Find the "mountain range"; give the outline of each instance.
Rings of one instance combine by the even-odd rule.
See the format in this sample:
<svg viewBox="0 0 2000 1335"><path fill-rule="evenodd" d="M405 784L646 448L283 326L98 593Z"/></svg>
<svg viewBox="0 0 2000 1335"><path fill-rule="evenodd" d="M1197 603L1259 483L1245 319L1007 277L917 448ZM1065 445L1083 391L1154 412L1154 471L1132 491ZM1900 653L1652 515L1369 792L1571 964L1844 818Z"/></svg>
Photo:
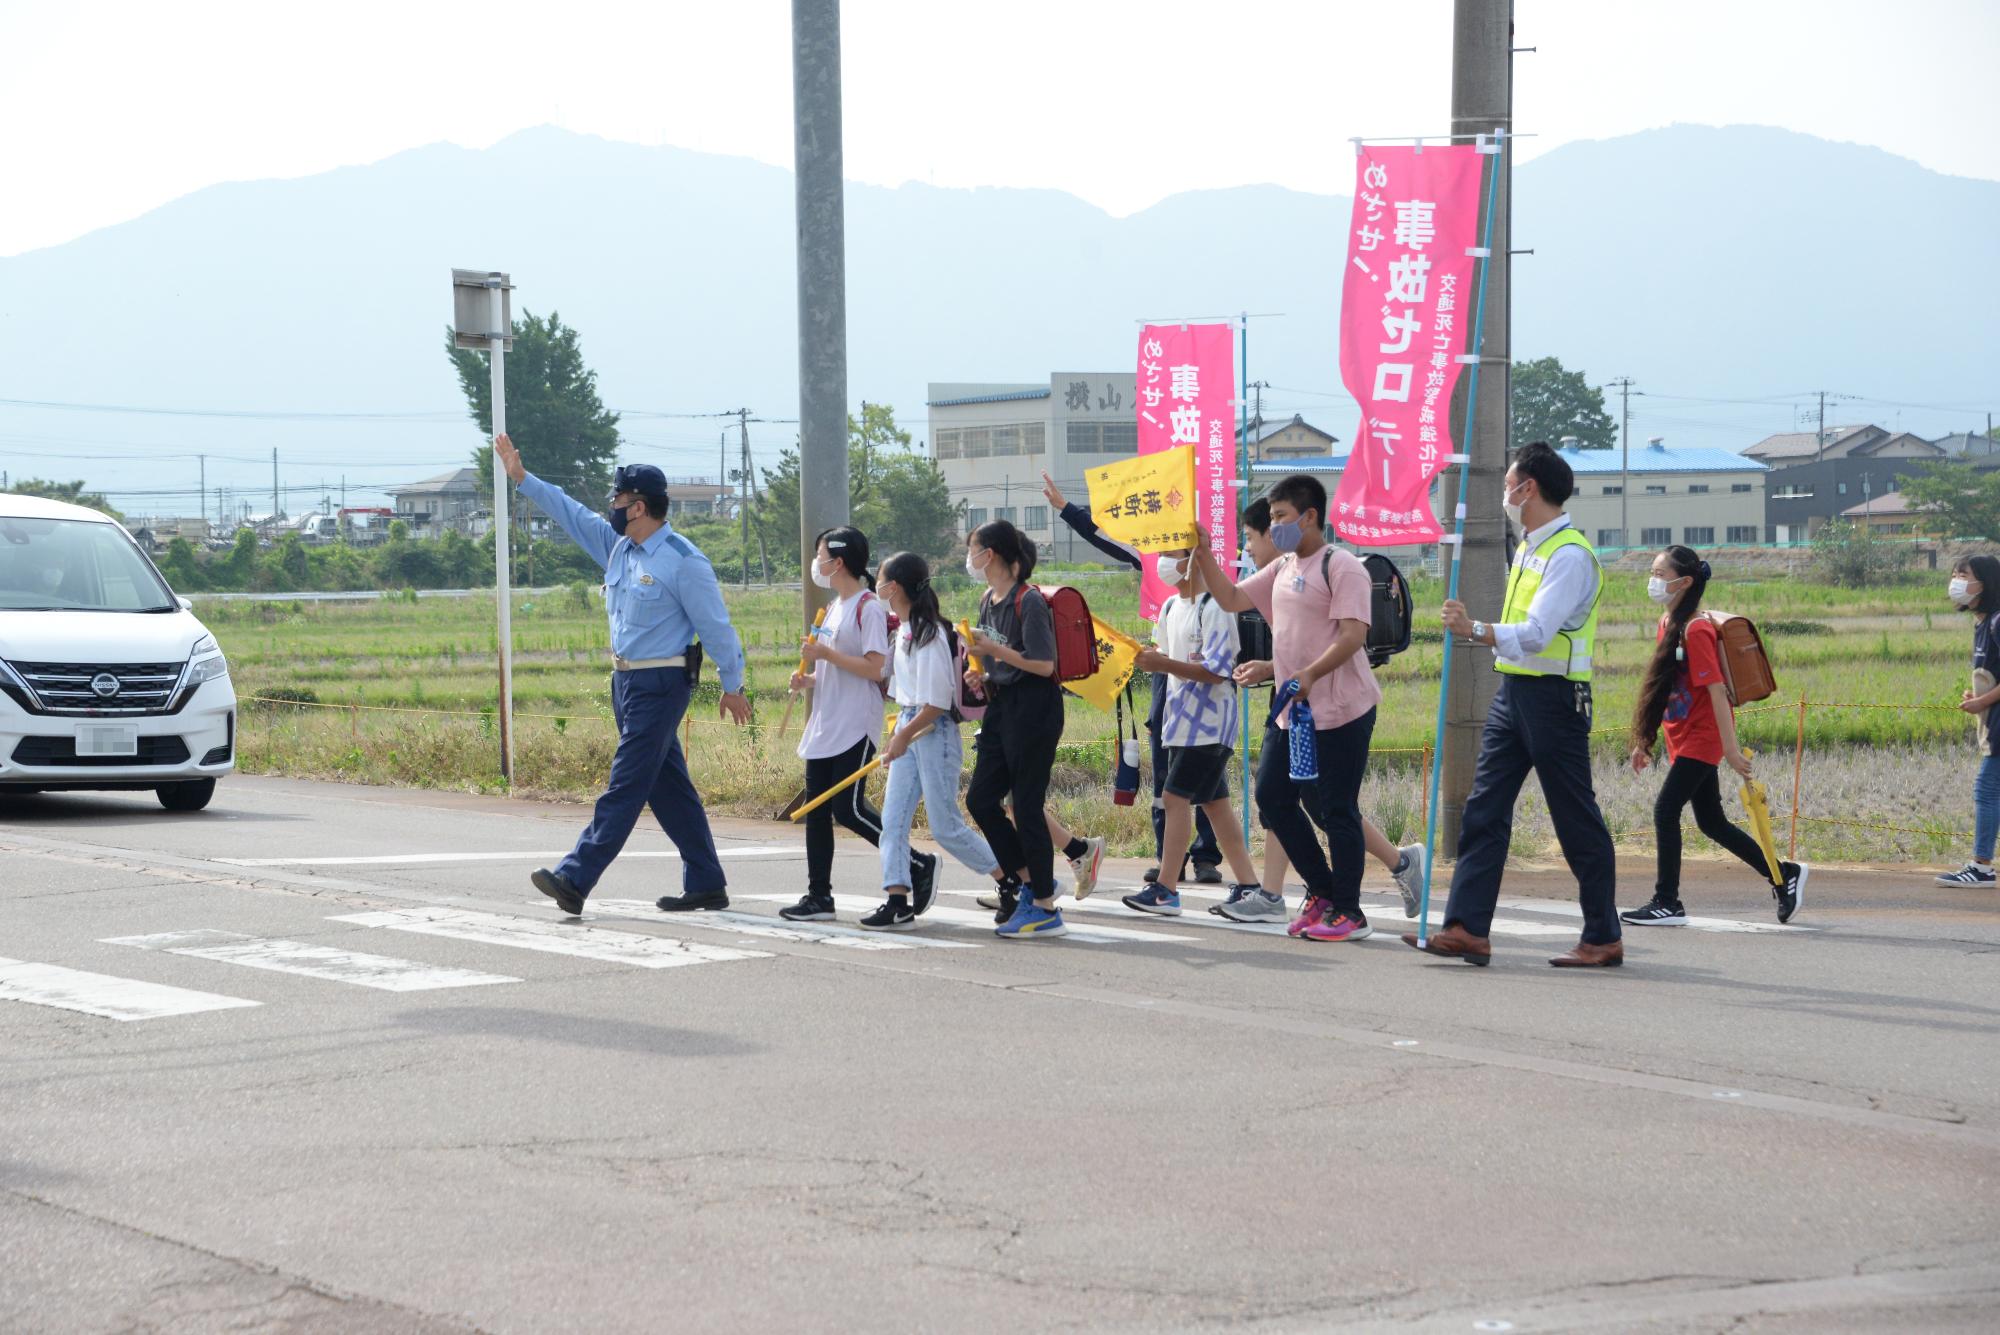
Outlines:
<svg viewBox="0 0 2000 1335"><path fill-rule="evenodd" d="M478 443L443 348L452 266L509 270L516 310L556 311L578 330L607 404L626 412L627 457L653 459L674 475L713 475L727 421L690 416L750 406L760 463L792 439L797 404L792 174L745 159L622 143L541 127L477 151L440 143L312 177L216 185L62 245L0 259L0 401L0 470L88 480L137 512L191 511L201 453L209 485L268 496L273 448L287 489L346 479L354 494L457 467ZM1598 383L1626 374L1636 381L1633 434L1739 449L1794 422L1813 390L1833 391L1828 421L1868 420L1933 435L1974 425L2000 401L2000 183L1941 175L1881 151L1764 127L1678 127L1560 146L1516 168L1513 315L1516 359L1554 354ZM1123 219L1059 191L848 185L846 196L849 397L889 403L921 439L927 381L1041 381L1053 370L1126 368L1141 318L1250 313L1250 376L1267 382L1265 416L1301 414L1345 439L1354 409L1338 385L1336 331L1349 199L1264 186L1182 192ZM22 402L146 409L119 413L18 405Z"/></svg>

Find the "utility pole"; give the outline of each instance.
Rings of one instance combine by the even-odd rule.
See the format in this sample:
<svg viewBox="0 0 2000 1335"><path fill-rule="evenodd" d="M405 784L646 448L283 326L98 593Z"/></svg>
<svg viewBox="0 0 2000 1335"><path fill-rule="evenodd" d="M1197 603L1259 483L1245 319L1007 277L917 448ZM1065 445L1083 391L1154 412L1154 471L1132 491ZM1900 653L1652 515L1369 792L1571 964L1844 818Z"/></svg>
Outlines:
<svg viewBox="0 0 2000 1335"><path fill-rule="evenodd" d="M1621 393L1621 503L1620 546L1628 548L1633 545L1629 529L1629 397L1633 381L1627 376L1610 382L1609 386L1619 388Z"/></svg>
<svg viewBox="0 0 2000 1335"><path fill-rule="evenodd" d="M1502 607L1507 562L1501 504L1511 418L1511 316L1510 287L1512 127L1512 0L1454 0L1451 129L1455 136L1487 135L1505 129L1489 169L1495 172L1491 253L1485 262L1487 288L1483 330L1477 331L1482 360L1473 434L1468 438L1462 427L1473 405L1463 401L1454 417L1469 463L1467 509L1460 569L1460 598L1477 617L1495 617ZM1456 853L1464 804L1472 782L1481 732L1497 684L1488 651L1456 636L1440 765L1439 851Z"/></svg>
<svg viewBox="0 0 2000 1335"><path fill-rule="evenodd" d="M741 437L741 454L740 477L741 491L739 507L741 566L741 586L747 589L749 582L748 545L752 466L747 430L748 408L740 408L738 412Z"/></svg>
<svg viewBox="0 0 2000 1335"><path fill-rule="evenodd" d="M863 451L863 466L861 482L864 490L872 484L872 454L867 429L867 414L868 404L864 399L860 405L859 429Z"/></svg>
<svg viewBox="0 0 2000 1335"><path fill-rule="evenodd" d="M846 421L847 358L844 277L844 214L839 0L792 0L800 417L800 548L802 569L811 559L809 545L820 531L846 523L850 515ZM810 578L802 578L802 626L809 627L828 596Z"/></svg>
<svg viewBox="0 0 2000 1335"><path fill-rule="evenodd" d="M272 493L272 519L274 526L280 517L280 499L278 449L274 447L272 453L273 476Z"/></svg>
<svg viewBox="0 0 2000 1335"><path fill-rule="evenodd" d="M198 514L206 521L205 455L197 455L200 472L200 498Z"/></svg>
<svg viewBox="0 0 2000 1335"><path fill-rule="evenodd" d="M1261 461L1261 438L1258 434L1261 430L1262 423L1261 406L1261 395L1264 388L1270 387L1269 382L1258 380L1251 383L1250 387L1253 392L1255 408L1249 431L1254 444L1254 452L1251 459L1252 466Z"/></svg>

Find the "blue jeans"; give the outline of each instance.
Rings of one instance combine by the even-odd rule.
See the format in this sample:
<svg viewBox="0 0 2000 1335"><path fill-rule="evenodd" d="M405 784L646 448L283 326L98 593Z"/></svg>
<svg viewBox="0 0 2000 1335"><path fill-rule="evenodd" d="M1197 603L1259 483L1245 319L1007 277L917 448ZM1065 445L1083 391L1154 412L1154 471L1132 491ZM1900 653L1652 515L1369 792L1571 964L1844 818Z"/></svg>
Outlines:
<svg viewBox="0 0 2000 1335"><path fill-rule="evenodd" d="M643 809L650 805L656 819L681 855L683 892L701 894L723 890L726 880L699 795L692 784L677 732L692 693L684 667L666 667L614 673L611 698L620 734L607 789L596 803L592 819L573 850L556 868L581 894L588 894L621 850Z"/></svg>
<svg viewBox="0 0 2000 1335"><path fill-rule="evenodd" d="M1996 836L2000 834L2000 756L1983 757L1973 787L1975 811L1974 860L1990 865L1995 851Z"/></svg>
<svg viewBox="0 0 2000 1335"><path fill-rule="evenodd" d="M888 766L880 842L883 888L909 888L910 830L919 800L925 805L933 838L966 867L984 876L998 865L988 843L969 825L959 806L959 785L962 768L962 743L957 724L948 716L937 718L930 731L912 742L906 754ZM919 711L905 706L899 714L898 727L907 725Z"/></svg>

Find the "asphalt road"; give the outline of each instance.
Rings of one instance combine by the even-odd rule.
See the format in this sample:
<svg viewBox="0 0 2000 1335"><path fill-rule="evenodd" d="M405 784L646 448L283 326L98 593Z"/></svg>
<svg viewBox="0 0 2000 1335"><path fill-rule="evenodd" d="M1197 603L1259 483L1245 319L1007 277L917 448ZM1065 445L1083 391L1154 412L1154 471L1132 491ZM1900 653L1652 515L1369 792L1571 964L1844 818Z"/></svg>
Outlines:
<svg viewBox="0 0 2000 1335"><path fill-rule="evenodd" d="M1557 972L1543 962L1575 939L1574 905L1558 872L1511 873L1490 970L1423 958L1394 941L1405 922L1379 869L1366 884L1376 941L1318 946L1210 918L1144 919L1117 905L1139 864L1113 864L1066 941L1000 942L971 901L979 880L954 867L924 932L882 939L847 929L786 931L774 913L803 887L802 843L794 828L734 822L721 829L737 914L664 918L649 906L679 875L657 829L643 829L577 926L529 888L526 873L570 844L583 808L235 777L202 816L168 817L146 796L50 795L0 803L0 1331L1210 1330L1992 1330L2000 1317L2000 910L1992 893L1934 890L1927 872L1816 872L1794 930L1776 931L1764 890L1721 862L1692 863L1685 896L1700 926L1630 931L1624 970ZM876 893L872 850L843 838L836 887L865 907ZM1648 897L1650 866L1627 863L1627 905Z"/></svg>

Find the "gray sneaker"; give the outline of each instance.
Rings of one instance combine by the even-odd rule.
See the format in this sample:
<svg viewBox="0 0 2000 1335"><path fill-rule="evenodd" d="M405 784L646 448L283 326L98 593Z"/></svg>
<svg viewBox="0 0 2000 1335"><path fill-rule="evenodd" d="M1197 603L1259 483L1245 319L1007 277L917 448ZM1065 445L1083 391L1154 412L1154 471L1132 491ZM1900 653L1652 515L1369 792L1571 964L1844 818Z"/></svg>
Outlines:
<svg viewBox="0 0 2000 1335"><path fill-rule="evenodd" d="M1284 923L1288 921L1284 896L1257 889L1234 901L1216 907L1219 915L1231 921L1251 923L1269 922Z"/></svg>
<svg viewBox="0 0 2000 1335"><path fill-rule="evenodd" d="M1400 871L1393 873L1393 878L1400 890L1406 918L1415 918L1418 914L1425 872L1426 846L1420 843L1401 847L1399 851L1405 863Z"/></svg>
<svg viewBox="0 0 2000 1335"><path fill-rule="evenodd" d="M1105 840L1101 837L1089 837L1083 840L1087 848L1083 855L1070 861L1075 877L1075 899L1082 900L1087 898L1095 888L1105 849Z"/></svg>

